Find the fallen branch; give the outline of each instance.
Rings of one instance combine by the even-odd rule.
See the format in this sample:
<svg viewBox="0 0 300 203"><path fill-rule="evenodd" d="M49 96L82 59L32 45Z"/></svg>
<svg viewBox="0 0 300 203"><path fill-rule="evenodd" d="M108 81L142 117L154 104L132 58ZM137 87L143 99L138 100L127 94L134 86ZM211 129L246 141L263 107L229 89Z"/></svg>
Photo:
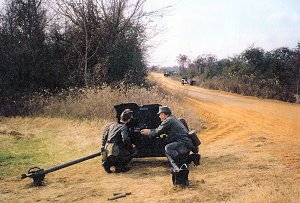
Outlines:
<svg viewBox="0 0 300 203"><path fill-rule="evenodd" d="M108 200L114 200L120 198L128 196L126 195L131 195L131 192L126 192L120 193L122 192L116 192L118 193L113 193L113 197L108 198Z"/></svg>

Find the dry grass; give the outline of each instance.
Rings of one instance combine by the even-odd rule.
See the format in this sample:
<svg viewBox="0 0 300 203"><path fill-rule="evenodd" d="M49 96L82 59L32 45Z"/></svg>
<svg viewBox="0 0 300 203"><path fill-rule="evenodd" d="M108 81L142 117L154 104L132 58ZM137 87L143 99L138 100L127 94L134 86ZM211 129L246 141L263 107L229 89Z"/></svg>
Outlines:
<svg viewBox="0 0 300 203"><path fill-rule="evenodd" d="M122 103L137 103L138 105L151 104L158 104L170 106L175 116L185 118L191 127L192 128L200 131L206 127L203 120L192 111L185 111L189 107L182 104L182 95L177 95L168 93L156 85L147 88L134 86L130 87L126 87L122 86L118 88L112 88L107 86L99 88L87 89L71 89L67 91L63 91L53 96L44 96L43 94L39 94L32 98L28 104L30 110L31 108L32 115L41 116L55 117L85 120L85 119L94 120L105 119L111 121L115 119L115 114L114 105Z"/></svg>
<svg viewBox="0 0 300 203"><path fill-rule="evenodd" d="M259 151L260 147L256 147L253 143L264 141L261 136L250 136L248 140L251 145L246 144L241 147L236 140L226 139L204 145L201 151L203 159L200 167L191 166L190 179L192 185L188 188L172 187L169 165L165 158L157 158L135 159L130 163L131 170L125 174L106 174L101 167L99 157L47 175L45 182L45 187L35 188L30 187L31 179L19 181L19 175L27 170L29 166L20 164L10 177L2 177L0 181L0 202L18 202L20 198L26 202L72 202L104 202L115 192L126 191L132 192L132 195L116 201L127 202L173 202L177 203L194 202L247 202L251 203L262 202L298 202L299 192L299 184L290 176L289 172L274 155ZM101 138L100 132L108 121L101 120L97 121L89 120L82 121L59 118L31 117L1 118L1 132L16 132L0 136L2 144L12 143L16 147L16 143L25 139L41 141L35 150L41 153L39 155L42 159L45 152L50 157L46 163L35 163L40 167L47 168L96 152ZM19 138L9 134L19 134ZM20 153L14 148L13 153ZM205 143L209 142L204 136Z"/></svg>
<svg viewBox="0 0 300 203"><path fill-rule="evenodd" d="M248 96L255 96L261 98L267 98L280 100L295 103L299 103L299 95L293 93L278 85L273 85L276 83L275 80L269 79L271 80L262 79L264 80L254 79L250 76L245 76L241 77L235 77L231 78L221 77L214 77L210 79L204 79L200 77L195 78L197 85L206 88L217 90L223 90L229 92L240 94Z"/></svg>

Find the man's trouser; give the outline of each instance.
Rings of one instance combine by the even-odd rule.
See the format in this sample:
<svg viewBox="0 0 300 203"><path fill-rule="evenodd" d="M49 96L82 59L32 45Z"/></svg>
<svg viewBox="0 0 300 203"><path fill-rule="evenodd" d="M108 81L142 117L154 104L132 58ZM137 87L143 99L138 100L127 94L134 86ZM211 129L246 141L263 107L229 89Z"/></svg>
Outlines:
<svg viewBox="0 0 300 203"><path fill-rule="evenodd" d="M102 163L105 170L110 173L111 172L110 169L111 166L115 166L117 168L115 169L121 170L130 162L133 157L130 153L130 152L124 149L120 149L120 152L118 156L114 156L112 155L108 157L107 156L105 160L102 160Z"/></svg>
<svg viewBox="0 0 300 203"><path fill-rule="evenodd" d="M165 148L166 155L168 159L172 166L172 180L174 185L178 185L187 186L189 185L188 176L189 172L188 167L186 163L187 163L189 153L189 149L183 144L178 142L173 142L171 143L166 145Z"/></svg>
<svg viewBox="0 0 300 203"><path fill-rule="evenodd" d="M188 159L188 156L190 151L183 143L177 142L173 142L168 144L165 146L165 153L171 157L176 163L179 166L177 167L181 167L181 165L186 163Z"/></svg>

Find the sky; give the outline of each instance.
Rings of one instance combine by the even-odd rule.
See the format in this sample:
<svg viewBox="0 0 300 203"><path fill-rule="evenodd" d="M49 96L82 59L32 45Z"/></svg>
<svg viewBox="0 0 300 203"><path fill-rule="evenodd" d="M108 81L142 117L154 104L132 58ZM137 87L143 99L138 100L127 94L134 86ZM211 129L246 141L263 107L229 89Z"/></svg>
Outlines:
<svg viewBox="0 0 300 203"><path fill-rule="evenodd" d="M153 23L161 30L157 36L149 39L149 44L153 46L149 54L148 61L149 65L154 65L162 67L178 65L176 59L179 54L186 54L192 61L202 54L213 54L219 59L231 57L241 53L248 48L252 46L261 48L266 51L270 51L282 47L295 48L300 40L300 0L199 0L148 0L145 5L145 10L155 10L170 5L172 5L166 15L156 18Z"/></svg>

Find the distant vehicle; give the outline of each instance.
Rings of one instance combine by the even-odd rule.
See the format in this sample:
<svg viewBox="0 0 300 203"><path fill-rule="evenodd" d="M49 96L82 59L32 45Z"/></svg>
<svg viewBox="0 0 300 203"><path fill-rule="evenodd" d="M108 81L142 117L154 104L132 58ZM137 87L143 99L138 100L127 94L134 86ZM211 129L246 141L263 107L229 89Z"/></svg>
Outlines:
<svg viewBox="0 0 300 203"><path fill-rule="evenodd" d="M188 84L187 79L186 78L182 78L181 80L181 84L184 85L184 84Z"/></svg>
<svg viewBox="0 0 300 203"><path fill-rule="evenodd" d="M173 74L171 73L173 72L167 71L165 71L164 74L165 77L167 77Z"/></svg>
<svg viewBox="0 0 300 203"><path fill-rule="evenodd" d="M187 82L189 85L195 85L195 82L197 81L190 79L188 79Z"/></svg>
<svg viewBox="0 0 300 203"><path fill-rule="evenodd" d="M184 85L184 84L195 85L195 83L196 81L191 79L183 78L181 80L181 84Z"/></svg>

